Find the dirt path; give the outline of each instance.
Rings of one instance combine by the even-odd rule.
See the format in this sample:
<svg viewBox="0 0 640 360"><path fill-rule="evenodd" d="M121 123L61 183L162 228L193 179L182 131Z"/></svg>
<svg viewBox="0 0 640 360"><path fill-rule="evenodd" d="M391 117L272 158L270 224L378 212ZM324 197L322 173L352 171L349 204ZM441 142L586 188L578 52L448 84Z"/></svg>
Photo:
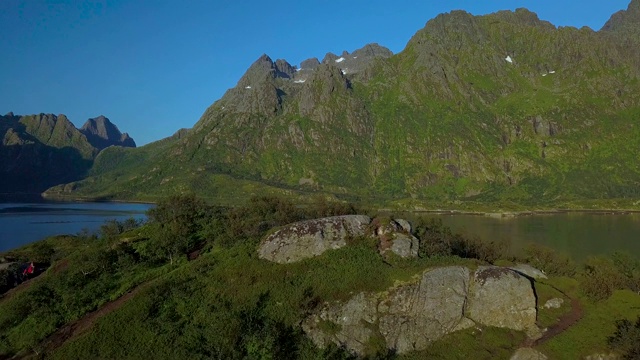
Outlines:
<svg viewBox="0 0 640 360"><path fill-rule="evenodd" d="M64 326L51 335L41 343L42 353L46 354L51 352L58 348L68 341L81 335L86 332L101 318L119 309L129 300L141 291L146 285L142 284L132 290L119 298L106 304L100 308L71 323ZM29 358L39 354L32 353L23 358Z"/></svg>
<svg viewBox="0 0 640 360"><path fill-rule="evenodd" d="M21 283L17 286L0 295L0 303L7 299L11 298L15 293L25 290L29 288L38 282L42 277L42 275L31 279L29 279Z"/></svg>
<svg viewBox="0 0 640 360"><path fill-rule="evenodd" d="M578 322L584 315L584 309L578 299L569 296L561 290L552 286L556 290L563 294L567 298L571 299L571 310L560 317L559 321L548 329L541 338L535 340L531 339L527 339L521 347L536 347L546 342L565 331Z"/></svg>

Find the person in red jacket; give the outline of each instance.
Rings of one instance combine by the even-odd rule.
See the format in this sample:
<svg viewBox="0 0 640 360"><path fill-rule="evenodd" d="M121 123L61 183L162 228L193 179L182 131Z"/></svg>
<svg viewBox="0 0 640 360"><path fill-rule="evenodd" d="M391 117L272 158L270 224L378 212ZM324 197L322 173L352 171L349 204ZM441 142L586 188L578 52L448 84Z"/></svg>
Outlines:
<svg viewBox="0 0 640 360"><path fill-rule="evenodd" d="M35 267L33 262L31 262L29 266L23 271L23 276L29 277L29 275L33 274L35 270Z"/></svg>

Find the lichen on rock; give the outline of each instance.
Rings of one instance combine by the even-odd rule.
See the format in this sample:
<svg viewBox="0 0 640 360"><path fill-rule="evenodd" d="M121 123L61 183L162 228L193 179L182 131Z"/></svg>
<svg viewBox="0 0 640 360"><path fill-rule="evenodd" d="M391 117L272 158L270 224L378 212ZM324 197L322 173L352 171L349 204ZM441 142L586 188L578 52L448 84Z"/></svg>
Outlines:
<svg viewBox="0 0 640 360"><path fill-rule="evenodd" d="M258 249L259 257L271 261L279 263L289 263L320 255L328 250L344 247L347 243L347 238L365 235L365 230L371 220L368 216L360 215L346 215L319 219L303 221L287 225L268 235L262 242Z"/></svg>

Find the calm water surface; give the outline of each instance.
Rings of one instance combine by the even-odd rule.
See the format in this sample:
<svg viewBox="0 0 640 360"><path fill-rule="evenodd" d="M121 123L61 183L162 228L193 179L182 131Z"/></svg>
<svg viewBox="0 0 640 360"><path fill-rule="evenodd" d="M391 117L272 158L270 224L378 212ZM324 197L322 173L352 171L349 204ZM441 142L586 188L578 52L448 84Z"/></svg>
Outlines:
<svg viewBox="0 0 640 360"><path fill-rule="evenodd" d="M467 234L476 235L483 239L505 240L510 242L512 251L517 252L529 243L537 243L545 245L570 255L576 260L581 261L589 256L603 254L610 254L615 251L624 251L640 257L640 214L610 214L567 213L563 214L537 215L512 218L492 218L484 216L461 215L439 216L443 222L457 232Z"/></svg>
<svg viewBox="0 0 640 360"><path fill-rule="evenodd" d="M12 249L50 236L64 234L76 234L85 229L96 231L106 221L111 219L124 220L130 217L138 219L145 219L145 211L154 205L146 204L120 203L64 203L60 202L20 203L0 203L0 252Z"/></svg>
<svg viewBox="0 0 640 360"><path fill-rule="evenodd" d="M511 218L496 218L468 215L432 215L442 219L444 224L449 226L455 231L489 240L503 240L510 243L511 252L518 252L529 243L539 243L569 254L576 260L580 261L591 255L609 254L615 251L625 251L640 257L640 214L624 214L610 215L579 213L539 215ZM111 219L124 220L130 217L144 219L146 210L153 206L148 204L118 203L27 203L15 202L13 203L0 203L0 252L15 248L46 237L61 234L76 234L84 229L95 231L106 221Z"/></svg>

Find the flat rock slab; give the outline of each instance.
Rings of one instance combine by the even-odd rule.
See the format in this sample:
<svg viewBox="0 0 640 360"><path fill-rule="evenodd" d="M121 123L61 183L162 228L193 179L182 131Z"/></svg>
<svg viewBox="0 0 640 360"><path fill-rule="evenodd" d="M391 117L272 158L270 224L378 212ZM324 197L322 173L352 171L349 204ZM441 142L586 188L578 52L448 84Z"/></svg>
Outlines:
<svg viewBox="0 0 640 360"><path fill-rule="evenodd" d="M526 264L517 264L517 265L509 267L511 269L522 274L534 279L547 279L547 277L544 272L530 265Z"/></svg>

